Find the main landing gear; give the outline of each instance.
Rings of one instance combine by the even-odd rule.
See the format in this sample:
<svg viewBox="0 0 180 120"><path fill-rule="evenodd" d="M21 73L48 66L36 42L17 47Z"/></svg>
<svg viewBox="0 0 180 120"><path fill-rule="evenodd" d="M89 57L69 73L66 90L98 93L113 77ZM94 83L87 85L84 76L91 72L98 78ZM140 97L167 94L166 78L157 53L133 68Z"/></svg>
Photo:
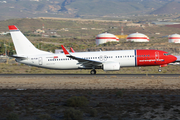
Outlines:
<svg viewBox="0 0 180 120"><path fill-rule="evenodd" d="M93 74L95 75L96 74L96 70L94 69L90 71L90 74L94 75Z"/></svg>

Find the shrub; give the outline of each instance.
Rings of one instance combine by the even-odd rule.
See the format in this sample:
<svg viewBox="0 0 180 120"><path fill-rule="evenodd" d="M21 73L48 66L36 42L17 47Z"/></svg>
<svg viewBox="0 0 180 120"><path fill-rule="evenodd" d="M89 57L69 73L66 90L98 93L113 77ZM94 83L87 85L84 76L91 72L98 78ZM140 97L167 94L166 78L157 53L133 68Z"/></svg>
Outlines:
<svg viewBox="0 0 180 120"><path fill-rule="evenodd" d="M9 113L11 114L7 114L9 115L5 118L8 120L19 120L19 118L18 114L14 113Z"/></svg>
<svg viewBox="0 0 180 120"><path fill-rule="evenodd" d="M37 118L37 120L51 120L51 116L48 114L40 114Z"/></svg>
<svg viewBox="0 0 180 120"><path fill-rule="evenodd" d="M72 108L68 109L63 112L64 114L64 116L65 120L82 120L82 116L83 114L80 110L76 110Z"/></svg>
<svg viewBox="0 0 180 120"><path fill-rule="evenodd" d="M76 96L69 98L66 102L67 106L75 107L79 107L86 106L88 103L88 101L86 97L82 96Z"/></svg>
<svg viewBox="0 0 180 120"><path fill-rule="evenodd" d="M89 113L91 117L96 117L98 113L97 110L92 108L92 109L89 110Z"/></svg>
<svg viewBox="0 0 180 120"><path fill-rule="evenodd" d="M123 91L119 90L120 91L116 92L116 96L119 97L123 97Z"/></svg>

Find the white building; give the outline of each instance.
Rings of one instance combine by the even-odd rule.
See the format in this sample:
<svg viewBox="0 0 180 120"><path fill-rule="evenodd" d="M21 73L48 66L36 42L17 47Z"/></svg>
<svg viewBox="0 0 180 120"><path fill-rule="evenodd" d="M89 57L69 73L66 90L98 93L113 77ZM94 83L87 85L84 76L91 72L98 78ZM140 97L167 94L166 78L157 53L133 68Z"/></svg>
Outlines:
<svg viewBox="0 0 180 120"><path fill-rule="evenodd" d="M169 38L169 43L180 43L180 35L178 34L175 34L171 35L167 38Z"/></svg>
<svg viewBox="0 0 180 120"><path fill-rule="evenodd" d="M149 37L148 37L145 35L141 33L133 33L129 35L128 36L126 39L126 41L137 42L149 42Z"/></svg>
<svg viewBox="0 0 180 120"><path fill-rule="evenodd" d="M97 35L96 40L96 45L97 45L109 42L116 41L114 42L119 42L119 38L112 34L108 33L104 33Z"/></svg>

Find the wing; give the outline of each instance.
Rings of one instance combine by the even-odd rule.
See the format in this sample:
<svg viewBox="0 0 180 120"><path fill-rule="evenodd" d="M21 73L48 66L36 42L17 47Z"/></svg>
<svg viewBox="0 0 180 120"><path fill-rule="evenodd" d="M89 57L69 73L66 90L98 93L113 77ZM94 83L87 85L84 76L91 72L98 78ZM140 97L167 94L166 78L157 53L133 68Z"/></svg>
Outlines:
<svg viewBox="0 0 180 120"><path fill-rule="evenodd" d="M82 64L86 66L97 66L102 65L102 62L91 60L78 57L74 56L70 54L69 53L62 44L61 46L63 50L65 55L70 58L77 60L79 63L80 64Z"/></svg>

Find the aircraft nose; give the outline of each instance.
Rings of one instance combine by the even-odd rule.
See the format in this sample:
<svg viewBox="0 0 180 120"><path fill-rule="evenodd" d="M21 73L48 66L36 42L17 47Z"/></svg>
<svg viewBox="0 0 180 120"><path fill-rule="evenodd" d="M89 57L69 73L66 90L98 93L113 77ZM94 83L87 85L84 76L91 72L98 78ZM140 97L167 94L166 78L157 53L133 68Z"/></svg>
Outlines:
<svg viewBox="0 0 180 120"><path fill-rule="evenodd" d="M173 62L177 60L177 57L172 55L171 56L172 63Z"/></svg>

